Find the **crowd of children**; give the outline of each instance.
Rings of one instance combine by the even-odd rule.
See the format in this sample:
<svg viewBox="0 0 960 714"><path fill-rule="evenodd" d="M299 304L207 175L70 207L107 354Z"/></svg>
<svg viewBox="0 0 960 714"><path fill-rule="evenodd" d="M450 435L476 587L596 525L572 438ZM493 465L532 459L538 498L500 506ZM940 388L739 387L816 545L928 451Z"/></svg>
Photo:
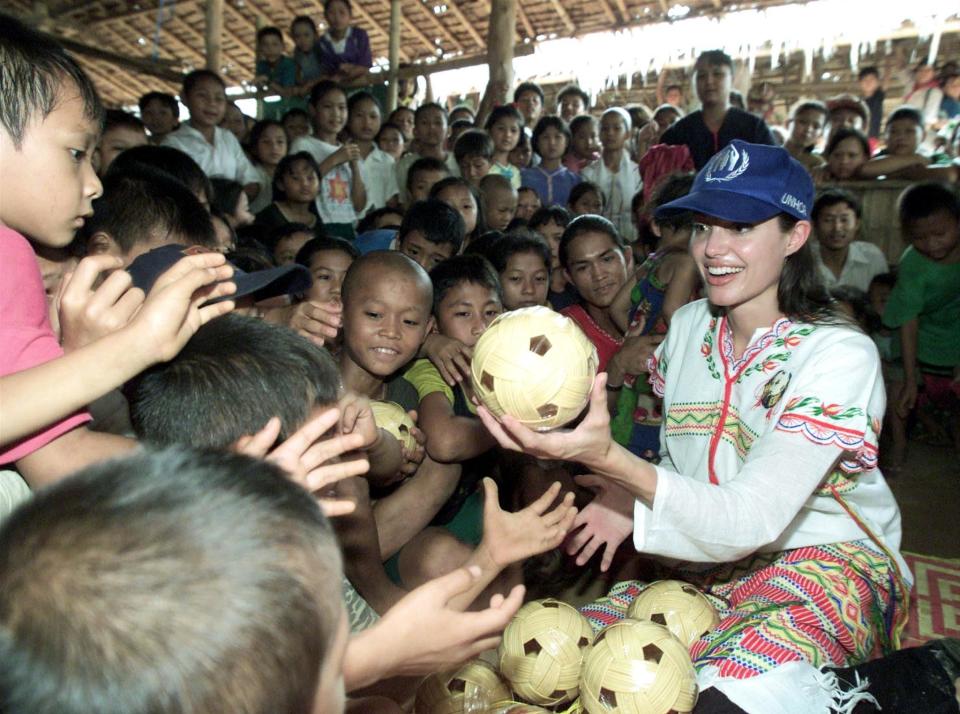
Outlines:
<svg viewBox="0 0 960 714"><path fill-rule="evenodd" d="M869 655L871 615L891 621L877 641L892 649L910 575L901 573L898 514L882 475L906 477L909 436L920 432L960 453L960 211L956 69L920 71L906 102L880 121L875 94L799 102L792 113L781 148L765 119L732 105L733 60L718 50L701 54L692 77L699 108L687 114L680 85L659 86L663 106L593 108L588 94L572 84L548 107L537 83L518 84L508 104L487 96L477 109L428 101L387 113L373 91L350 89L371 67L369 38L353 21L350 0L326 0L322 36L310 17L296 17L288 34L268 26L258 31L256 82L269 96L260 122L230 121L225 82L209 69L186 74L179 97L153 91L139 99L140 116L103 108L89 78L59 46L10 17L0 30L0 84L10 96L0 109L0 413L0 505L0 707L3 711L394 712L408 706L419 678L489 649L524 598L525 564L570 573L574 559L550 558L564 545L581 566L603 545L603 571L630 532L640 550L692 561L737 562L759 548L772 553L756 574L777 566L806 579L787 557L810 544L768 493L751 505L735 499L683 526L682 494L708 498L682 478L696 465L675 445L709 440L709 481L724 486L778 437L801 465L808 455L788 430L856 453L785 489L797 499L857 499L847 478L859 473L877 542L851 534L832 501L820 515L842 534L836 548L816 542L807 560L875 567L857 643L841 655L817 641L814 666L857 666ZM469 387L472 348L498 314L545 305L573 319L597 348L600 372L588 415L566 443L538 441L490 420ZM836 388L850 403L806 402L786 366L794 350L810 365L861 357L877 346L877 374ZM863 227L860 180L904 179L897 219L907 248L894 267ZM415 424L407 445L376 424L371 401L399 403ZM749 535L720 544L698 540L710 523L733 524L737 513L751 516ZM606 439L623 447L636 478L589 450ZM727 383L723 415L693 392ZM703 373L679 387L666 377L685 365L700 358ZM588 615L598 622L626 602L617 589ZM725 713L756 699L720 685ZM756 285L780 310L750 313ZM732 580L722 595L734 603L747 585ZM741 642L729 661L763 653ZM743 633L727 620L720 637ZM834 622L825 605L813 615Z"/></svg>

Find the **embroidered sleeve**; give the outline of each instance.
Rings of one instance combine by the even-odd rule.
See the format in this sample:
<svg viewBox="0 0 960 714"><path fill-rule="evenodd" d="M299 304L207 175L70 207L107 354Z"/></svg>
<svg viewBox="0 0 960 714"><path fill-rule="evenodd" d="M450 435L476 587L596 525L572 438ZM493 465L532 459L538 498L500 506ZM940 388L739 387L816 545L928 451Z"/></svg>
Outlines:
<svg viewBox="0 0 960 714"><path fill-rule="evenodd" d="M662 345L655 353L649 357L647 364L648 372L649 376L648 381L651 386L654 393L657 397L663 398L667 365L667 359L665 354L662 353Z"/></svg>

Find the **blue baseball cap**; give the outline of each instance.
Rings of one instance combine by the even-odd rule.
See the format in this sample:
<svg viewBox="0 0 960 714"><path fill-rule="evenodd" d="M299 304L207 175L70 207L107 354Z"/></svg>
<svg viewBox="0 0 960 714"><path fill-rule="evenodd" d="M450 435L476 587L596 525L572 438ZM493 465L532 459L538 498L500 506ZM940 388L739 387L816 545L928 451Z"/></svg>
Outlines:
<svg viewBox="0 0 960 714"><path fill-rule="evenodd" d="M809 220L814 196L813 182L807 170L783 148L734 140L710 159L697 175L689 194L659 207L654 213L657 218L690 211L736 223L755 224L768 220L783 212L800 220Z"/></svg>
<svg viewBox="0 0 960 714"><path fill-rule="evenodd" d="M305 292L310 288L312 280L309 270L300 265L294 264L247 273L233 265L234 275L230 280L236 285L236 293L211 301L233 300L252 295L257 302L265 299L282 295L290 295ZM183 257L209 251L201 247L170 244L152 250L139 256L128 266L127 271L131 276L133 285L148 293L157 279Z"/></svg>

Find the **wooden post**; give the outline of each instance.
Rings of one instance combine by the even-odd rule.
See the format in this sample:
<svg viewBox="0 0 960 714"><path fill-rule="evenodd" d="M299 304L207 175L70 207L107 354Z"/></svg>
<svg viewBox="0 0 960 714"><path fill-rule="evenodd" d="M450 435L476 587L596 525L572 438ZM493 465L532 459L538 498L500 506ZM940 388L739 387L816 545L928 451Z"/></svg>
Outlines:
<svg viewBox="0 0 960 714"><path fill-rule="evenodd" d="M516 20L516 0L492 0L489 20L487 44L488 48L489 80L492 86L497 87L499 91L504 93L508 92L513 83L513 61L514 39Z"/></svg>
<svg viewBox="0 0 960 714"><path fill-rule="evenodd" d="M220 74L222 66L221 57L223 26L223 0L206 0L205 34L206 68Z"/></svg>
<svg viewBox="0 0 960 714"><path fill-rule="evenodd" d="M388 87L387 110L388 115L396 109L398 101L399 61L399 54L401 34L401 0L391 0L390 7L389 41L388 56L389 65L388 74Z"/></svg>

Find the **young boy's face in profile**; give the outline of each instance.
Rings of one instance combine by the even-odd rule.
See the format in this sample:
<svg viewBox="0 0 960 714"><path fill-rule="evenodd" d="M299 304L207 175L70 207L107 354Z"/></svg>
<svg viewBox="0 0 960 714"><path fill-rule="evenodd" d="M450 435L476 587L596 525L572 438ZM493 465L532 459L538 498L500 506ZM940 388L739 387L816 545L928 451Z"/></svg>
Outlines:
<svg viewBox="0 0 960 714"><path fill-rule="evenodd" d="M313 254L309 266L313 281L308 296L310 300L318 302L340 301L342 284L347 271L354 260L350 255L339 250L323 250Z"/></svg>
<svg viewBox="0 0 960 714"><path fill-rule="evenodd" d="M431 313L431 298L429 286L405 271L380 265L371 265L364 268L364 273L347 295L344 305L344 353L354 363L368 373L380 378L386 378L404 366L415 356L432 324Z"/></svg>
<svg viewBox="0 0 960 714"><path fill-rule="evenodd" d="M409 187L410 199L411 203L418 201L427 199L434 184L447 177L447 172L438 170L419 170L410 178Z"/></svg>
<svg viewBox="0 0 960 714"><path fill-rule="evenodd" d="M896 156L908 156L916 154L923 135L923 129L910 119L899 119L889 123L887 130L887 149L890 154Z"/></svg>
<svg viewBox="0 0 960 714"><path fill-rule="evenodd" d="M459 341L469 347L473 347L487 327L503 310L503 306L495 291L487 286L463 281L448 290L438 305L436 313L437 326L441 334Z"/></svg>
<svg viewBox="0 0 960 714"><path fill-rule="evenodd" d="M74 84L63 83L57 101L52 111L45 118L38 112L33 114L25 125L21 144L18 148L4 129L0 131L0 223L29 236L38 243L58 247L70 244L75 232L93 212L92 201L102 194L102 186L95 172L92 161L98 139L99 127L86 113L82 98Z"/></svg>
<svg viewBox="0 0 960 714"><path fill-rule="evenodd" d="M492 230L504 231L516 213L518 198L516 191L503 188L495 187L485 193L483 197L484 213L488 226Z"/></svg>
<svg viewBox="0 0 960 714"><path fill-rule="evenodd" d="M938 262L952 264L960 261L960 221L945 209L939 209L928 216L907 221L903 226L904 237L911 243L916 250L931 260Z"/></svg>
<svg viewBox="0 0 960 714"><path fill-rule="evenodd" d="M451 257L455 251L452 243L434 243L430 241L418 230L411 230L398 241L398 250L428 271L441 262Z"/></svg>

